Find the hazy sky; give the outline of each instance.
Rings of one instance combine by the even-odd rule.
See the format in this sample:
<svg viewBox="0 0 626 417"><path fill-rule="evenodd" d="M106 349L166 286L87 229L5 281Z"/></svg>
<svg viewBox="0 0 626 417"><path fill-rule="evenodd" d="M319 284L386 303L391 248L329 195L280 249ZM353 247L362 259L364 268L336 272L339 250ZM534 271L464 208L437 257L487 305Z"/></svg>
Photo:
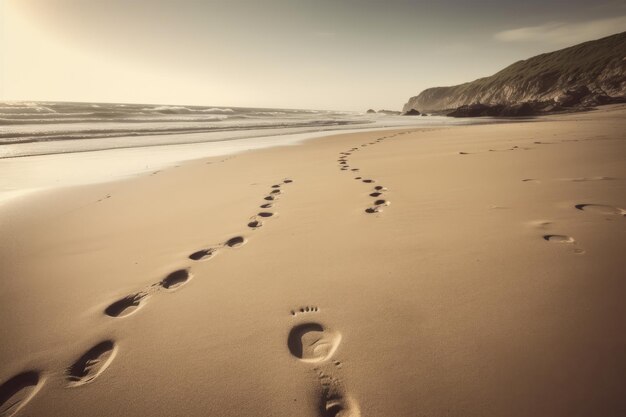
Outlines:
<svg viewBox="0 0 626 417"><path fill-rule="evenodd" d="M370 108L400 109L409 97L428 87L455 84L491 74L517 60L626 30L626 1L580 0L499 0L495 1L445 0L434 1L384 0L257 0L253 1L131 0L0 0L0 99L123 102L359 110Z"/></svg>

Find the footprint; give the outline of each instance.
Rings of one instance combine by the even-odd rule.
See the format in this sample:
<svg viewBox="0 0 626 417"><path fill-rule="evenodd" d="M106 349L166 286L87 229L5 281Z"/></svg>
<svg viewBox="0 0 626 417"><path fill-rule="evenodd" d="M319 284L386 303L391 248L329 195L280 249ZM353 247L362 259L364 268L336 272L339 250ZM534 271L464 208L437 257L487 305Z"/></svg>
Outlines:
<svg viewBox="0 0 626 417"><path fill-rule="evenodd" d="M466 155L469 153L460 151L457 153L460 155Z"/></svg>
<svg viewBox="0 0 626 417"><path fill-rule="evenodd" d="M106 340L91 348L66 370L68 381L69 379L68 387L77 387L91 382L106 370L115 357L118 348L112 340Z"/></svg>
<svg viewBox="0 0 626 417"><path fill-rule="evenodd" d="M43 384L40 373L36 371L27 371L13 377L0 385L0 417L9 417L14 415L28 403L40 389Z"/></svg>
<svg viewBox="0 0 626 417"><path fill-rule="evenodd" d="M380 192L372 192L374 193L370 193L369 196L374 197L378 197L383 194Z"/></svg>
<svg viewBox="0 0 626 417"><path fill-rule="evenodd" d="M274 184L276 185L272 185L271 188L280 188L281 185L279 184Z"/></svg>
<svg viewBox="0 0 626 417"><path fill-rule="evenodd" d="M272 204L270 203L265 203L267 204L263 204L259 207L261 208L265 208L263 209L270 208L272 207Z"/></svg>
<svg viewBox="0 0 626 417"><path fill-rule="evenodd" d="M330 358L336 350L341 340L341 333L325 329L321 324L315 323L305 323L295 326L289 333L287 342L289 350L292 355L304 362L321 362Z"/></svg>
<svg viewBox="0 0 626 417"><path fill-rule="evenodd" d="M384 187L379 185L380 186L375 186L374 189L378 191L384 191L388 190Z"/></svg>
<svg viewBox="0 0 626 417"><path fill-rule="evenodd" d="M291 179L286 179L282 182L287 184L289 183L291 183L294 181Z"/></svg>
<svg viewBox="0 0 626 417"><path fill-rule="evenodd" d="M275 197L271 195L267 196L264 199L264 200L271 201L275 200Z"/></svg>
<svg viewBox="0 0 626 417"><path fill-rule="evenodd" d="M181 269L171 273L160 282L160 286L166 289L176 289L185 284L192 276L187 269Z"/></svg>
<svg viewBox="0 0 626 417"><path fill-rule="evenodd" d="M387 206L391 203L388 201L383 199L379 199L374 202L374 205L378 206L382 206L383 205Z"/></svg>
<svg viewBox="0 0 626 417"><path fill-rule="evenodd" d="M203 249L195 252L190 255L189 254L189 259L195 260L196 261L209 259L211 257L216 253L216 249L212 248L207 248L209 249Z"/></svg>
<svg viewBox="0 0 626 417"><path fill-rule="evenodd" d="M226 241L224 245L233 248L238 247L244 244L245 243L245 239L241 236L236 236Z"/></svg>
<svg viewBox="0 0 626 417"><path fill-rule="evenodd" d="M261 222L257 220L252 220L254 221L250 221L247 226L253 229L254 229L258 228L262 226L262 222Z"/></svg>
<svg viewBox="0 0 626 417"><path fill-rule="evenodd" d="M146 298L147 294L145 293L137 293L125 297L115 302L108 306L105 310L105 314L111 317L124 317L129 315L135 312L142 307L143 303Z"/></svg>
<svg viewBox="0 0 626 417"><path fill-rule="evenodd" d="M280 189L275 189L271 191L270 194L271 194L275 195L280 194L282 193Z"/></svg>
<svg viewBox="0 0 626 417"><path fill-rule="evenodd" d="M356 180L360 180L363 178L359 176L357 177L353 178Z"/></svg>
<svg viewBox="0 0 626 417"><path fill-rule="evenodd" d="M540 180L536 179L528 178L526 179L522 179L522 182L539 183L540 183Z"/></svg>
<svg viewBox="0 0 626 417"><path fill-rule="evenodd" d="M323 391L322 400L320 406L320 410L322 417L360 417L361 415L358 405L354 399L348 396L345 396L333 389L329 388L325 388Z"/></svg>
<svg viewBox="0 0 626 417"><path fill-rule="evenodd" d="M336 370L341 368L341 362L337 361L333 361L335 369L326 367L325 370L318 368L313 369L318 373L318 378L322 389L322 393L319 406L320 416L325 417L360 417L361 415L357 402L350 396L345 394L347 392L341 379L335 376Z"/></svg>
<svg viewBox="0 0 626 417"><path fill-rule="evenodd" d="M361 182L368 183L374 183L375 181L371 179L365 179Z"/></svg>
<svg viewBox="0 0 626 417"><path fill-rule="evenodd" d="M260 212L259 211L258 216L266 218L270 217L274 215L274 213L268 212Z"/></svg>
<svg viewBox="0 0 626 417"><path fill-rule="evenodd" d="M617 215L626 216L626 210L621 208L607 205L595 204L578 204L574 207L579 210L592 212L593 213L605 215Z"/></svg>
<svg viewBox="0 0 626 417"><path fill-rule="evenodd" d="M550 242L567 244L571 244L575 243L575 239L572 237L564 235L545 235L544 234L543 239Z"/></svg>
<svg viewBox="0 0 626 417"><path fill-rule="evenodd" d="M383 211L381 207L380 206L376 206L374 207L370 207L365 209L365 212L369 214L378 213Z"/></svg>
<svg viewBox="0 0 626 417"><path fill-rule="evenodd" d="M580 255L584 254L585 250L576 247L577 243L573 237L564 235L543 235L543 239L550 242L560 244L570 245L574 246L573 252Z"/></svg>

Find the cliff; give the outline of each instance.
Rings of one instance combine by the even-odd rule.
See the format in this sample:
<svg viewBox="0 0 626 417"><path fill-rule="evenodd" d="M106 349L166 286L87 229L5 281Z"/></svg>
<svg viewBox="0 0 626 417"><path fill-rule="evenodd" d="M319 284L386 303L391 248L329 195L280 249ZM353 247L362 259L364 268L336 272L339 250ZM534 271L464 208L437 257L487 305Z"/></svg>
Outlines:
<svg viewBox="0 0 626 417"><path fill-rule="evenodd" d="M423 91L418 95L410 98L403 108L404 112L414 109L424 112L436 112L480 103L487 106L503 105L508 106L528 102L553 102L559 104L569 100L571 105L572 91L587 91L586 95L578 98L579 102L584 101L591 103L605 101L609 98L626 96L626 32L587 42L553 52L539 55L513 64L491 76L455 86L430 88ZM591 97L600 97L596 101Z"/></svg>

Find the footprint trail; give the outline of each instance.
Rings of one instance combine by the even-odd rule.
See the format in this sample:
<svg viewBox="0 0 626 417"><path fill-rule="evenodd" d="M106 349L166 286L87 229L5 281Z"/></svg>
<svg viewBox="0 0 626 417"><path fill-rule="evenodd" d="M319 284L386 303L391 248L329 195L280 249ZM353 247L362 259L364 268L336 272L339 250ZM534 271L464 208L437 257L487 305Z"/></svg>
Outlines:
<svg viewBox="0 0 626 417"><path fill-rule="evenodd" d="M405 134L410 132L401 132L388 136L380 137L371 142L365 144L361 144L360 147L354 147L339 153L338 164L339 162L339 169L342 171L360 172L360 168L356 167L351 167L349 157L355 152L359 151L369 145L372 146L380 143L385 140L401 135ZM373 214L382 212L384 207L389 206L390 202L384 199L377 199L369 206L364 209L365 214ZM369 196L376 198L381 197L388 189L379 185L374 187ZM375 179L360 176L356 176L354 179L363 183L368 184L376 183Z"/></svg>
<svg viewBox="0 0 626 417"><path fill-rule="evenodd" d="M162 290L170 292L178 289L189 282L193 275L188 267L176 270L170 273L160 281L129 295L123 297L113 302L104 309L104 314L110 317L119 318L129 316L144 306L148 299L154 294ZM188 256L188 259L195 262L206 261L211 259L222 249L238 248L247 243L247 239L241 235L237 235L230 238L221 244L213 245L195 251ZM273 207L273 203L265 203L260 205L265 211L258 212L255 216L251 217L247 223L247 227L252 230L260 228L263 224L260 218L267 219L275 217L275 212L266 210ZM282 185L293 183L292 179L287 178L279 184L274 184L265 199L269 197L275 202L283 194Z"/></svg>

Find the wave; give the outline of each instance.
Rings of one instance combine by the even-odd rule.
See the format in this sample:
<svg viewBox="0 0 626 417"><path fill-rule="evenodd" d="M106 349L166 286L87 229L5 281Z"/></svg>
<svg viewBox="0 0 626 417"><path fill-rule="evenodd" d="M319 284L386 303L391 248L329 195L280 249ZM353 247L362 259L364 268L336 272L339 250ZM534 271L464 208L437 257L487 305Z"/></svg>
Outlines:
<svg viewBox="0 0 626 417"><path fill-rule="evenodd" d="M33 114L42 113L56 113L56 111L48 107L42 106L35 106L13 105L15 106L7 105L3 106L0 106L0 113L10 113L8 114L21 113Z"/></svg>
<svg viewBox="0 0 626 417"><path fill-rule="evenodd" d="M206 126L192 126L152 128L139 129L127 128L120 128L110 129L96 128L84 130L54 130L14 132L0 133L0 144L10 144L54 141L103 138L177 134L245 130L256 130L282 128L321 127L339 126L368 123L368 121L342 120L311 120L307 121L286 122L278 123L270 121L263 123L241 124Z"/></svg>
<svg viewBox="0 0 626 417"><path fill-rule="evenodd" d="M369 119L358 115L346 116L348 113L312 110L202 106L100 103L49 102L0 102L0 155L2 145L27 143L78 140L95 140L100 139L145 136L149 142L149 136L275 129L308 128L326 130L336 126L369 123Z"/></svg>
<svg viewBox="0 0 626 417"><path fill-rule="evenodd" d="M206 113L234 113L234 110L230 108L208 108L210 109L206 109L198 110L198 111Z"/></svg>
<svg viewBox="0 0 626 417"><path fill-rule="evenodd" d="M225 120L230 120L229 116L221 115L210 115L199 117L193 115L193 117L181 118L183 117L171 118L164 118L155 116L142 118L138 117L121 119L115 118L78 118L74 117L52 118L12 118L0 117L0 125L44 125L88 123L92 123L96 122L103 123L121 123L125 124L140 123L193 123L206 123L219 122ZM240 117L233 117L232 119L240 119Z"/></svg>
<svg viewBox="0 0 626 417"><path fill-rule="evenodd" d="M258 112L252 112L248 114L252 115L269 116L287 115L290 114L290 113L282 111L260 111Z"/></svg>
<svg viewBox="0 0 626 417"><path fill-rule="evenodd" d="M234 113L234 110L229 108L210 108L206 109L202 108L192 108L181 106L157 106L142 109L145 111L149 111L156 112L164 114L182 114L205 113Z"/></svg>
<svg viewBox="0 0 626 417"><path fill-rule="evenodd" d="M188 112L191 110L186 107L178 106L156 106L151 108L150 107L142 109L146 111L169 112Z"/></svg>

